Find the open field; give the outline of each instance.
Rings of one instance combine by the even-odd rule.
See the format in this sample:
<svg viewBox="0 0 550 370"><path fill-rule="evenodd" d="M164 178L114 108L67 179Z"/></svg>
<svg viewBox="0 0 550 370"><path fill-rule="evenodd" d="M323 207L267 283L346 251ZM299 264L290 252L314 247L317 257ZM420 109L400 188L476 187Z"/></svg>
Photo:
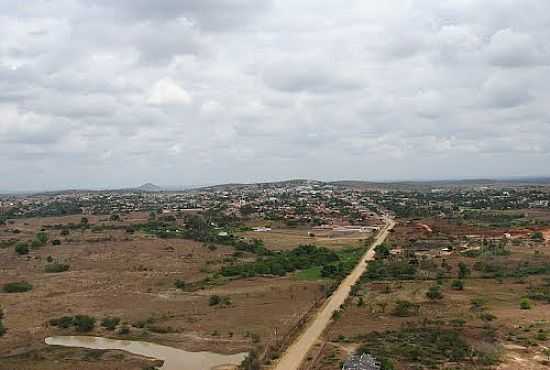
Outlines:
<svg viewBox="0 0 550 370"><path fill-rule="evenodd" d="M273 278L261 277L213 282L189 291L177 289L174 284L177 280L192 284L213 275L234 251L232 247L219 245L214 248L206 248L202 243L181 239L159 239L149 235L109 229L94 232L91 228L84 230L71 230L69 235L61 235L59 230L46 229L50 241L58 238L62 244L54 246L50 242L23 255L15 254L13 246L0 248L0 287L12 282L26 281L32 285L32 291L17 293L0 293L0 300L4 315L3 322L8 331L0 340L0 369L13 369L13 364L32 364L31 369L96 369L86 360L91 356L100 356L92 351L47 348L43 343L44 337L56 335L74 335L74 329L59 329L47 323L52 319L80 314L95 317L98 321L93 331L85 334L130 339L142 339L188 350L205 350L229 353L245 351L274 339L275 333L283 338L309 310L325 296L323 281L297 279L291 276ZM80 223L80 216L21 220L0 228L1 240L8 240L14 237L20 240L30 240L44 225ZM115 352L100 355L109 360L102 364L102 369L141 369L145 360ZM107 316L120 318L122 326L127 326L129 331L125 334L100 327L99 321ZM49 261L70 265L68 271L57 273L46 273L44 269ZM224 304L210 305L210 297L215 295L224 298ZM89 222L93 225L98 219L90 217ZM19 229L20 233L14 234L12 229ZM133 216L131 223L140 218Z"/></svg>
<svg viewBox="0 0 550 370"><path fill-rule="evenodd" d="M267 248L274 250L286 250L291 249L300 244L313 244L333 249L337 249L348 246L356 246L371 237L374 233L362 233L358 232L342 233L322 231L318 231L309 229L276 228L268 232L255 232L251 231L240 234L245 237L261 239ZM308 232L313 232L315 236L308 236Z"/></svg>

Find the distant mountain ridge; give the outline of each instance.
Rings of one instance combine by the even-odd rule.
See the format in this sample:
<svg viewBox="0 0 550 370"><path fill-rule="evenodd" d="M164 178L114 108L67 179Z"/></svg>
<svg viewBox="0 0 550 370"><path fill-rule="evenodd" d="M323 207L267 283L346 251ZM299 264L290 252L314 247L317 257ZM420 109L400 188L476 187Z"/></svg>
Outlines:
<svg viewBox="0 0 550 370"><path fill-rule="evenodd" d="M159 186L149 182L137 187L133 187L110 189L106 188L102 189L91 189L77 188L60 190L38 191L0 191L0 195L12 195L33 194L37 195L44 194L59 194L75 192L173 192L190 191L194 192L201 191L221 191L257 188L263 188L271 186L284 186L329 185L343 187L362 189L379 189L392 190L442 188L465 187L494 186L516 186L521 185L546 186L550 185L550 177L538 176L534 176L528 177L523 177L472 179L424 180L381 181L347 180L325 181L302 179L291 179L279 181L248 183L225 183L214 185L172 186Z"/></svg>

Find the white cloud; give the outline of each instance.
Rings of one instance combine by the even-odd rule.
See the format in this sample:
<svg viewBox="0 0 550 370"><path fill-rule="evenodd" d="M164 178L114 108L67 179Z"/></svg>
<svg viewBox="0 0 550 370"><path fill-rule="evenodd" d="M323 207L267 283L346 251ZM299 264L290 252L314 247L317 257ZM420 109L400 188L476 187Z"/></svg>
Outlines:
<svg viewBox="0 0 550 370"><path fill-rule="evenodd" d="M186 105L190 104L192 101L190 94L171 79L167 78L163 78L155 83L147 97L147 103L155 105L177 105L181 104Z"/></svg>

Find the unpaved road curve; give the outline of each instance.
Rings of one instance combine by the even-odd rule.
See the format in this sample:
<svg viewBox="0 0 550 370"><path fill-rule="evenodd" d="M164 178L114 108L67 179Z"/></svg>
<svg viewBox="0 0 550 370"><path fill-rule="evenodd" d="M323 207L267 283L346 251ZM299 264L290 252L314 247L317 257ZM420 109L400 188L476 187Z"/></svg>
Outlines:
<svg viewBox="0 0 550 370"><path fill-rule="evenodd" d="M345 301L349 295L352 287L359 279L366 269L368 261L374 259L374 248L383 242L386 238L390 229L394 228L395 222L392 220L388 220L386 225L378 235L371 247L363 256L360 261L350 274L343 280L336 290L324 304L316 315L311 321L302 334L289 346L280 359L274 366L273 370L298 370L308 353L319 338L330 322L333 314Z"/></svg>

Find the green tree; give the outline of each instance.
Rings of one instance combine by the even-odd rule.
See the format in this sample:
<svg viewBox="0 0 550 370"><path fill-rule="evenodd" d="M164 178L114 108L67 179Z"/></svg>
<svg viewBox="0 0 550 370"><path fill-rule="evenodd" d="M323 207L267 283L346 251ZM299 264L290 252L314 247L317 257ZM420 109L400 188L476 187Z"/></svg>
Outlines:
<svg viewBox="0 0 550 370"><path fill-rule="evenodd" d="M27 243L23 242L17 242L15 246L15 252L20 255L25 255L29 253L29 247Z"/></svg>
<svg viewBox="0 0 550 370"><path fill-rule="evenodd" d="M390 254L390 250L388 246L384 243L375 247L375 258L378 259L382 259L387 258Z"/></svg>

